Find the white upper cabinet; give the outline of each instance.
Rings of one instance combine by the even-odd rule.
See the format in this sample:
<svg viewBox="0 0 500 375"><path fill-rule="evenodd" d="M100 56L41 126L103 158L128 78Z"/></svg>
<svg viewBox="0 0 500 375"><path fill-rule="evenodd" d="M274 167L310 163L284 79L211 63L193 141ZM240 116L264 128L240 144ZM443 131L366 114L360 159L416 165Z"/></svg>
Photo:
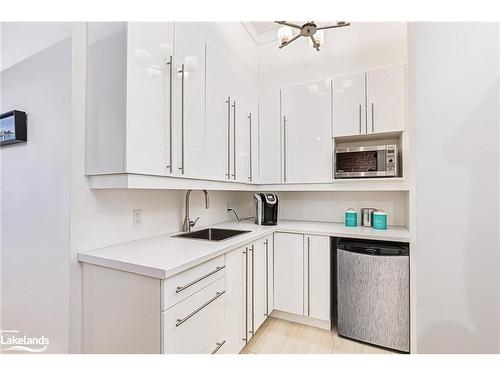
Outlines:
<svg viewBox="0 0 500 375"><path fill-rule="evenodd" d="M316 183L332 181L333 140L332 133L332 112L331 79L325 79L282 89L283 145L284 160L283 167L283 182L298 183Z"/></svg>
<svg viewBox="0 0 500 375"><path fill-rule="evenodd" d="M126 148L127 98L127 24L116 22L90 22L87 27L86 76L86 137L85 170L87 175L114 173L122 173L126 172L125 152Z"/></svg>
<svg viewBox="0 0 500 375"><path fill-rule="evenodd" d="M333 89L334 93L333 102L333 117L334 115L333 128L334 136L341 136L361 134L366 133L365 90L365 73L358 73L334 78L334 85Z"/></svg>
<svg viewBox="0 0 500 375"><path fill-rule="evenodd" d="M253 140L255 135L255 121L257 114L257 90L252 83L248 81L243 77L239 77L236 93L232 105L234 125L233 157L234 163L233 170L234 174L233 179L240 182L252 182L254 178L254 154L253 150L255 145Z"/></svg>
<svg viewBox="0 0 500 375"><path fill-rule="evenodd" d="M207 87L206 104L206 130L205 143L206 173L207 177L222 180L229 180L230 176L231 160L232 156L231 151L232 135L231 87L230 81L227 77L228 74L229 64L212 46L207 45L207 72L206 83Z"/></svg>
<svg viewBox="0 0 500 375"><path fill-rule="evenodd" d="M396 131L404 130L405 125L405 118L406 108L405 101L406 97L405 92L405 67L401 65L382 69L371 71L366 74L367 105L367 123L368 133L374 133Z"/></svg>
<svg viewBox="0 0 500 375"><path fill-rule="evenodd" d="M281 139L281 123L280 100L280 90L264 91L259 94L258 113L258 149L259 153L258 174L260 183L281 183L281 177L282 154Z"/></svg>
<svg viewBox="0 0 500 375"><path fill-rule="evenodd" d="M406 106L406 99L405 68L402 64L386 68L334 78L334 119L333 128L335 137L396 131L401 131L405 128Z"/></svg>
<svg viewBox="0 0 500 375"><path fill-rule="evenodd" d="M175 24L174 60L176 77L175 84L176 92L174 113L175 117L176 131L175 140L178 145L176 154L178 170L181 176L192 177L203 177L205 173L205 156L204 152L205 144L205 64L206 42L192 23L181 22Z"/></svg>
<svg viewBox="0 0 500 375"><path fill-rule="evenodd" d="M249 182L253 181L255 158L255 134L257 111L257 88L229 62L210 45L207 45L207 78L205 155L206 153L206 171L209 177L216 179L243 182Z"/></svg>
<svg viewBox="0 0 500 375"><path fill-rule="evenodd" d="M173 149L172 145L173 123L173 116L172 107L174 87L173 44L173 23L157 22L140 23L133 22L128 24L127 43L127 166L128 172L133 172L158 175L170 175L173 170Z"/></svg>

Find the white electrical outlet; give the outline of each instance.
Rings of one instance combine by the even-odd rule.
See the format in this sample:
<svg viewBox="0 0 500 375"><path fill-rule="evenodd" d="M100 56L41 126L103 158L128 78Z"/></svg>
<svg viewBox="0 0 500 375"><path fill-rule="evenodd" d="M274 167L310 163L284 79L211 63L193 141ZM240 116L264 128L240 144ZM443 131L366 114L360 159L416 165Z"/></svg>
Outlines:
<svg viewBox="0 0 500 375"><path fill-rule="evenodd" d="M143 213L142 209L134 209L133 212L133 226L136 227L141 226L142 224L142 213Z"/></svg>

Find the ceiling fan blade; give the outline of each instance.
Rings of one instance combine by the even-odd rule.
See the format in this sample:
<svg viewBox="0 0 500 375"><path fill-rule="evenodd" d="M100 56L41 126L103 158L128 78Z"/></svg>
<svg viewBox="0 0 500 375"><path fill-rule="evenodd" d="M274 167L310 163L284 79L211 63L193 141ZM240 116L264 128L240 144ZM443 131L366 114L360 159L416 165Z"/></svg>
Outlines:
<svg viewBox="0 0 500 375"><path fill-rule="evenodd" d="M280 49L286 46L297 39L302 35L300 34L297 35L284 44L279 46L279 50Z"/></svg>
<svg viewBox="0 0 500 375"><path fill-rule="evenodd" d="M285 21L273 21L276 23L281 25L288 26L293 28L300 29L303 27L300 25L293 24Z"/></svg>
<svg viewBox="0 0 500 375"><path fill-rule="evenodd" d="M350 23L340 22L335 25L319 27L315 30L321 30L335 28L350 26Z"/></svg>
<svg viewBox="0 0 500 375"><path fill-rule="evenodd" d="M312 35L310 35L311 41L312 39L313 47L318 51L320 51L319 45L316 42L316 41Z"/></svg>

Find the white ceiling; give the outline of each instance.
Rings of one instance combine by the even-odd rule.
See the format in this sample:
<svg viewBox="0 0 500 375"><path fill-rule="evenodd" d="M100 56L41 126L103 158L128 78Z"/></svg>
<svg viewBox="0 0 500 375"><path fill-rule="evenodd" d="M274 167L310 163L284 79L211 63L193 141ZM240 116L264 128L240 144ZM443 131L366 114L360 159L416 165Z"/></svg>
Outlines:
<svg viewBox="0 0 500 375"><path fill-rule="evenodd" d="M257 33L258 34L262 34L270 31L275 30L279 27L279 25L271 21L269 22L251 22L251 24L254 28Z"/></svg>

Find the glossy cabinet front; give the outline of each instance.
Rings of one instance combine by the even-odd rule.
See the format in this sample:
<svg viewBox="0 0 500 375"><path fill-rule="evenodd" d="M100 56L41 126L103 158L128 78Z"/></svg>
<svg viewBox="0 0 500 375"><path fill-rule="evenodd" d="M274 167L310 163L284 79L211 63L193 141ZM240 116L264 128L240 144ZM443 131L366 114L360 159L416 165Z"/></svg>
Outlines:
<svg viewBox="0 0 500 375"><path fill-rule="evenodd" d="M283 172L283 181L291 183L311 183L332 182L333 143L332 132L332 113L331 80L325 79L282 89L283 143Z"/></svg>

